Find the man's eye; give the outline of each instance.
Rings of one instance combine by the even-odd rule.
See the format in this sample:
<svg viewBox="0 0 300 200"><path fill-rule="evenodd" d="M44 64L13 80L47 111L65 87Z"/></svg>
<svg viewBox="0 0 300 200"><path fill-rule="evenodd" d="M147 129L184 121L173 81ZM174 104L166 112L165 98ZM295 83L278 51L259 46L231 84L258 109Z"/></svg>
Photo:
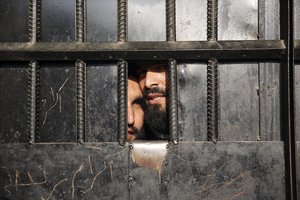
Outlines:
<svg viewBox="0 0 300 200"><path fill-rule="evenodd" d="M146 103L145 99L141 97L142 98L139 98L134 101L133 100L133 105L136 105L144 109L146 105Z"/></svg>

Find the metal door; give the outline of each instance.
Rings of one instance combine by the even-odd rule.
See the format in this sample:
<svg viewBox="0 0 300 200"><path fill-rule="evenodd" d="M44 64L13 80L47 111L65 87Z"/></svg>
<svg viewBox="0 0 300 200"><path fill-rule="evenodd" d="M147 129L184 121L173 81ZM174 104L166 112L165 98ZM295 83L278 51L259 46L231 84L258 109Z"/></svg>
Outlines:
<svg viewBox="0 0 300 200"><path fill-rule="evenodd" d="M1 118L0 139L0 199L203 199L298 199L300 188L299 168L300 162L300 121L299 112L300 108L299 23L300 0L276 0L272 1L256 0L209 0L205 1L191 0L67 0L1 0L0 5L0 114ZM170 139L166 141L138 141L130 143L126 141L127 128L126 124L127 68L132 62L145 61L160 61L168 63L170 94L168 98ZM145 159L153 164L144 165ZM142 156L139 151L147 151Z"/></svg>

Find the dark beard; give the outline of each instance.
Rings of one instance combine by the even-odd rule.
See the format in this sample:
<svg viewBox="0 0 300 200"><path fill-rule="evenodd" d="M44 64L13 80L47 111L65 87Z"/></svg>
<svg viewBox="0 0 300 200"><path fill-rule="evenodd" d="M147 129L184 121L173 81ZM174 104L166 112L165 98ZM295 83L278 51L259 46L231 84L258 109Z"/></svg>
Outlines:
<svg viewBox="0 0 300 200"><path fill-rule="evenodd" d="M167 122L167 115L165 111L162 111L162 109L160 105L147 105L147 109L145 111L145 127L151 131L153 135L153 139L160 139L164 140L169 139L168 125Z"/></svg>

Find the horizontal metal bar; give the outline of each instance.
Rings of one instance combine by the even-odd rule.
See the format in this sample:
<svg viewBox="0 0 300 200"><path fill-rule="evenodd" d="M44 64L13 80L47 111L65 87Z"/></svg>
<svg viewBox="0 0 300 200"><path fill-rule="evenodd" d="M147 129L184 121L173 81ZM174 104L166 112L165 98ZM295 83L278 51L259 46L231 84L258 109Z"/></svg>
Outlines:
<svg viewBox="0 0 300 200"><path fill-rule="evenodd" d="M221 60L278 60L283 59L286 53L286 46L283 40L274 40L258 41L198 41L180 42L176 41L164 42L117 42L95 43L24 43L0 43L0 61L17 61L40 60L109 60L118 60L122 59L130 61L133 60L164 60L171 58L178 60L206 60L212 57Z"/></svg>

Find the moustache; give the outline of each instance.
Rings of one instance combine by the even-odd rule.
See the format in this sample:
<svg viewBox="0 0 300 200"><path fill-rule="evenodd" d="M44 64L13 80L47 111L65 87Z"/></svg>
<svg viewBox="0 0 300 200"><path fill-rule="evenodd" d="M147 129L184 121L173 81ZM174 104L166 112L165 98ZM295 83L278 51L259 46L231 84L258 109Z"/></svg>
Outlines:
<svg viewBox="0 0 300 200"><path fill-rule="evenodd" d="M158 87L152 87L154 88L149 88L145 89L144 88L143 95L146 96L152 93L158 93L164 95L162 96L167 96L167 93L165 89Z"/></svg>

